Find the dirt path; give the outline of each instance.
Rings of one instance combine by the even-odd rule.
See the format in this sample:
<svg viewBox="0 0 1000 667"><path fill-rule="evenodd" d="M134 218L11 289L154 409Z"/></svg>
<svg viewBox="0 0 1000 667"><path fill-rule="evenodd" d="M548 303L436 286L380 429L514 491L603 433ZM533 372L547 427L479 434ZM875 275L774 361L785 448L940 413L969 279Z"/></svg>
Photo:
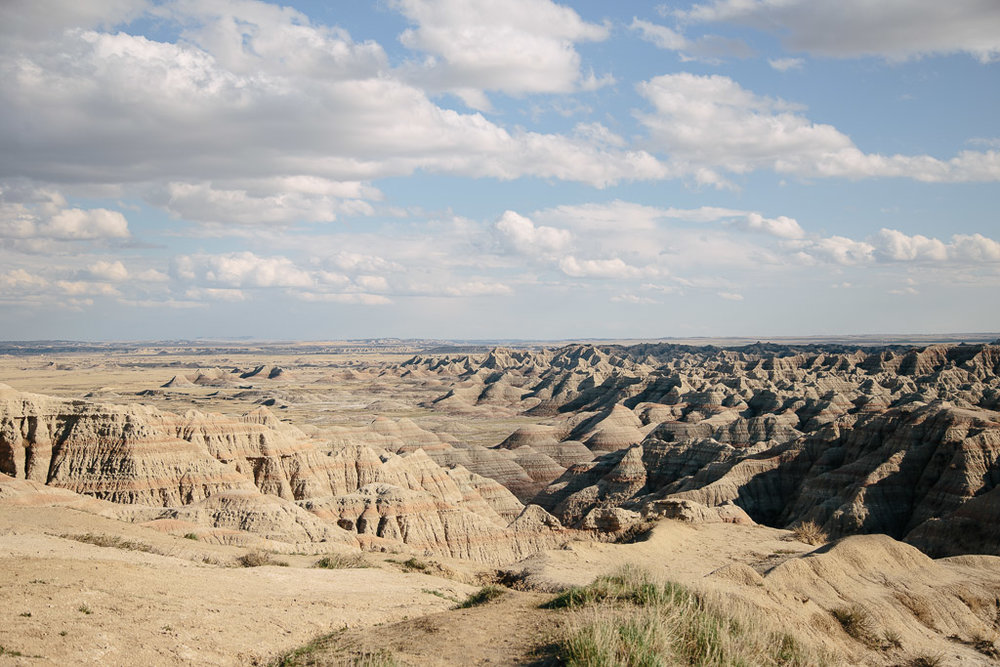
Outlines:
<svg viewBox="0 0 1000 667"><path fill-rule="evenodd" d="M386 655L403 665L527 665L551 662L547 649L559 634L568 616L563 612L539 609L539 605L553 596L545 594L509 591L501 598L477 607L449 610L370 629L338 632L318 643L309 651L295 658L293 665L341 665L366 655Z"/></svg>

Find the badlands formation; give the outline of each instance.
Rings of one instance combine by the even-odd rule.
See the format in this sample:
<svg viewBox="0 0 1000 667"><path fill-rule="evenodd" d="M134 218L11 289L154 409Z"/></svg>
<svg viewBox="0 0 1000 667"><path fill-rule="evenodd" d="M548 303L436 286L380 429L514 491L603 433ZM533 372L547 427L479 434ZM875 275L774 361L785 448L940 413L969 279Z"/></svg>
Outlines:
<svg viewBox="0 0 1000 667"><path fill-rule="evenodd" d="M0 550L6 581L0 592L0 661L28 664L271 664L349 664L374 657L388 664L556 664L559 644L586 613L542 608L551 595L635 564L658 580L678 583L789 636L803 649L786 664L995 664L1000 657L1000 350L997 344L863 347L831 344L704 347L645 343L461 352L234 350L169 347L0 356ZM463 610L455 605L487 584L500 599ZM864 619L862 631L845 618L845 609Z"/></svg>

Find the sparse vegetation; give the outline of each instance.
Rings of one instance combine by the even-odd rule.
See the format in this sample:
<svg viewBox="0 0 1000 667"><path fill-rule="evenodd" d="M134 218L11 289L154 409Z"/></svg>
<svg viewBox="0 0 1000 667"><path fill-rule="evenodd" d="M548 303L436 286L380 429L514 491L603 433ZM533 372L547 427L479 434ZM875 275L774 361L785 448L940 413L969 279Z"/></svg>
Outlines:
<svg viewBox="0 0 1000 667"><path fill-rule="evenodd" d="M346 627L339 631L321 636L298 648L280 657L273 663L273 667L295 667L301 665L309 665L318 664L314 654L330 646L333 639L342 633ZM399 664L389 651L383 650L371 652L365 652L358 655L338 659L333 664L357 667L395 667ZM323 660L319 662L322 664L331 664L325 655Z"/></svg>
<svg viewBox="0 0 1000 667"><path fill-rule="evenodd" d="M864 607L855 604L848 607L841 607L830 611L849 636L869 646L877 645L877 631L876 624L870 613Z"/></svg>
<svg viewBox="0 0 1000 667"><path fill-rule="evenodd" d="M427 589L425 588L420 590L428 594L457 603L462 603L459 599L453 596L447 594L441 591L433 589Z"/></svg>
<svg viewBox="0 0 1000 667"><path fill-rule="evenodd" d="M312 567L324 569L339 569L366 568L370 566L361 554L346 555L338 554L332 554L323 557L314 564Z"/></svg>
<svg viewBox="0 0 1000 667"><path fill-rule="evenodd" d="M803 665L814 661L808 651L790 634L769 631L728 608L678 584L658 582L646 572L637 568L626 568L613 575L599 578L590 586L571 589L551 600L545 607L571 609L577 617L570 623L571 629L558 643L558 658L567 665L650 665L673 664L709 665Z"/></svg>
<svg viewBox="0 0 1000 667"><path fill-rule="evenodd" d="M469 595L459 606L459 608L468 608L481 605L503 596L505 591L502 587L494 585L485 585L476 592Z"/></svg>
<svg viewBox="0 0 1000 667"><path fill-rule="evenodd" d="M24 617L28 618L32 617L32 613L30 612L23 612L19 614L20 617Z"/></svg>
<svg viewBox="0 0 1000 667"><path fill-rule="evenodd" d="M20 651L9 649L1 645L0 646L0 656L23 657L23 655Z"/></svg>
<svg viewBox="0 0 1000 667"><path fill-rule="evenodd" d="M81 604L78 608L77 610L87 615L89 615L93 613L91 609L85 604Z"/></svg>
<svg viewBox="0 0 1000 667"><path fill-rule="evenodd" d="M902 647L902 642L900 634L895 631L887 629L883 632L884 646L888 649L898 649Z"/></svg>
<svg viewBox="0 0 1000 667"><path fill-rule="evenodd" d="M941 667L944 663L944 657L940 654L926 654L914 657L907 663L907 667Z"/></svg>
<svg viewBox="0 0 1000 667"><path fill-rule="evenodd" d="M156 553L153 547L146 543L138 541L125 539L119 536L106 535L90 533L80 535L64 534L61 537L101 547L113 548L150 553Z"/></svg>
<svg viewBox="0 0 1000 667"><path fill-rule="evenodd" d="M803 521L792 528L792 537L797 541L814 546L824 544L829 541L829 536L821 528L818 524L813 521Z"/></svg>
<svg viewBox="0 0 1000 667"><path fill-rule="evenodd" d="M198 535L192 532L187 532L183 537L186 539L197 541L199 540Z"/></svg>
<svg viewBox="0 0 1000 667"><path fill-rule="evenodd" d="M278 566L285 567L289 566L289 562L276 559L270 553L262 551L251 551L237 558L237 563L242 567L251 568L249 567L272 566Z"/></svg>

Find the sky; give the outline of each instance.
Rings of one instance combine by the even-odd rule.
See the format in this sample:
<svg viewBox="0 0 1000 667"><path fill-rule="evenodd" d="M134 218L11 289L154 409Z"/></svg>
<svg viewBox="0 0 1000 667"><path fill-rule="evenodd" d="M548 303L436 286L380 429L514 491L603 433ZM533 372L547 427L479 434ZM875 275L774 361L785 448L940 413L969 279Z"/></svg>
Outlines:
<svg viewBox="0 0 1000 667"><path fill-rule="evenodd" d="M0 4L0 339L149 340L203 337L320 340L349 338L550 339L993 332L1000 330L1000 5L994 0L710 0L664 3L528 0L353 0L271 3L252 0L3 0Z"/></svg>

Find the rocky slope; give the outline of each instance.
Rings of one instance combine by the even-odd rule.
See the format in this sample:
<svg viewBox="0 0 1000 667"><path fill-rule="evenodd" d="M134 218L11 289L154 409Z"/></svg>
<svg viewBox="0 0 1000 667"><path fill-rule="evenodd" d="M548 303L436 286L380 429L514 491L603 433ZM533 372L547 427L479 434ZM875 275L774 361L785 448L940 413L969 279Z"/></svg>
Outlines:
<svg viewBox="0 0 1000 667"><path fill-rule="evenodd" d="M399 454L358 444L329 449L262 408L238 418L190 411L182 416L139 405L121 406L62 400L0 387L0 472L10 477L31 480L114 503L123 508L122 515L138 520L175 519L221 528L248 531L284 542L342 541L379 549L398 542L424 552L491 562L508 562L540 547L556 545L565 537L559 522L536 507L528 510L502 485L459 466L443 468L418 447Z"/></svg>
<svg viewBox="0 0 1000 667"><path fill-rule="evenodd" d="M570 346L556 350L516 353L499 349L480 358L442 359L413 358L398 367L455 376L455 387L433 405L453 410L458 399L473 407L505 395L505 407L529 414L553 416L555 425L508 438L534 440L548 456L564 450L574 454L557 461L568 470L530 500L569 524L583 527L594 510L618 507L638 511L666 498L687 499L712 507L734 502L757 521L782 527L813 520L833 537L857 533L883 533L911 542L932 555L1000 552L1000 535L994 529L1000 516L1000 409L1000 348L996 345L947 345L915 349L893 348L852 349L839 346L788 347L759 344L736 349L696 348L653 344L634 346ZM596 458L575 457L583 444ZM499 383L519 391L490 392Z"/></svg>

